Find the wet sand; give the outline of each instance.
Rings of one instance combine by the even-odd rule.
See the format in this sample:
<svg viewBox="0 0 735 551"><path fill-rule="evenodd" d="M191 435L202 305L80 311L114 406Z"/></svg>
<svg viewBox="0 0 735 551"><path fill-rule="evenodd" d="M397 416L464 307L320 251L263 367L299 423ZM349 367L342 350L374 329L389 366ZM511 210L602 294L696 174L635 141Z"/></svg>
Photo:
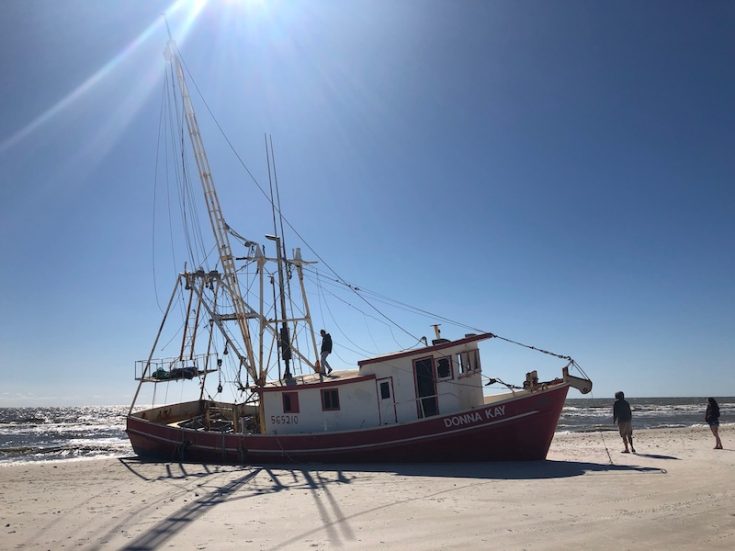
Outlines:
<svg viewBox="0 0 735 551"><path fill-rule="evenodd" d="M713 450L714 439L707 428L645 430L636 432L636 454L621 454L622 442L615 433L566 434L556 436L547 461L520 463L325 465L242 467L170 463L142 463L133 458L0 465L0 548L5 549L318 549L383 547L390 549L652 549L735 548L735 430L727 426L720 428L726 450Z"/></svg>

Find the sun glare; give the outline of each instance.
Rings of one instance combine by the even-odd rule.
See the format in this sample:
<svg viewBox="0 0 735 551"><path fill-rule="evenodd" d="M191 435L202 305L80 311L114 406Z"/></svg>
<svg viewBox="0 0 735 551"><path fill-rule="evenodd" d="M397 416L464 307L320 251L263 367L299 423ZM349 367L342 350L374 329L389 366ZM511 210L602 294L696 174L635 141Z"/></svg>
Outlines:
<svg viewBox="0 0 735 551"><path fill-rule="evenodd" d="M267 0L223 0L225 4L233 5L256 6L261 6L265 4Z"/></svg>
<svg viewBox="0 0 735 551"><path fill-rule="evenodd" d="M127 46L91 75L78 86L22 128L0 143L0 152L4 152L21 141L75 103L107 77L111 75L116 68L142 46L145 42L158 34L165 27L167 19L183 14L183 22L172 30L175 39L180 42L184 41L197 17L206 4L206 0L177 0L166 10L165 14L158 17L146 28ZM142 103L144 98L140 98L138 106L132 108L133 112Z"/></svg>

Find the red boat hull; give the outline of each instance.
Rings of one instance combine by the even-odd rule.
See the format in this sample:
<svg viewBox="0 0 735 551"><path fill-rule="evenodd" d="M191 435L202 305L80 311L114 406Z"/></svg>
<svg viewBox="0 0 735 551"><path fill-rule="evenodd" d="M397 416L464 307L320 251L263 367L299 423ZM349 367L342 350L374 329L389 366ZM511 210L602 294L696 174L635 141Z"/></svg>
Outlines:
<svg viewBox="0 0 735 551"><path fill-rule="evenodd" d="M569 384L560 384L538 392L450 415L437 416L410 423L350 431L289 435L260 435L198 431L144 420L139 413L127 417L127 432L135 453L142 458L191 462L246 464L297 462L434 462L536 460L545 459L569 388Z"/></svg>

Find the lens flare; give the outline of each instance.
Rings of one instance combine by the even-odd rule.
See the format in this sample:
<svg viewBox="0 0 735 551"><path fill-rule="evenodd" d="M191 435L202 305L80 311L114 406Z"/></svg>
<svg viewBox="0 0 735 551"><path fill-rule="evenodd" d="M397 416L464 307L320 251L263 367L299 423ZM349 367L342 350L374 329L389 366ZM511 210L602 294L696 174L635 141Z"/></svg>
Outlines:
<svg viewBox="0 0 735 551"><path fill-rule="evenodd" d="M185 41L187 35L198 15L206 4L205 0L177 0L166 11L145 29L127 46L72 91L11 136L0 142L0 153L11 148L32 134L66 109L75 103L112 73L125 59L129 57L149 39L164 27L168 18L186 10L184 21L178 29L175 37L181 42Z"/></svg>

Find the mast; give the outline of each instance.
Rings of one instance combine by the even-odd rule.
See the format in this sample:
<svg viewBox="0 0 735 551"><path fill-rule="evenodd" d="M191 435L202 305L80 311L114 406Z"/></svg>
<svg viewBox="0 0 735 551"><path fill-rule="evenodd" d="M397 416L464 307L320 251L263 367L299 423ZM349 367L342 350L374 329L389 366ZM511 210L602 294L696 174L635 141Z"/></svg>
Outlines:
<svg viewBox="0 0 735 551"><path fill-rule="evenodd" d="M292 357L291 347L285 296L284 283L283 261L281 245L281 239L279 236L267 235L266 238L275 241L277 252L278 284L279 283L281 314L281 318L282 324L279 335L279 339L281 352L285 365L284 376L284 380L288 382L292 377L290 369L290 361Z"/></svg>
<svg viewBox="0 0 735 551"><path fill-rule="evenodd" d="M311 339L314 352L316 355L318 350L311 316L309 304L304 284L303 266L306 262L302 258L300 248L295 248L293 263L296 267L305 310L305 319ZM320 374L320 381L322 378L322 366L317 367L315 362L314 369Z"/></svg>
<svg viewBox="0 0 735 551"><path fill-rule="evenodd" d="M186 82L183 67L174 43L171 39L166 49L166 58L173 65L178 81L183 103L189 134L194 152L210 220L224 274L223 282L232 300L235 311L235 317L238 323L246 350L247 360L245 367L256 385L261 385L265 382L260 380L257 373L248 320L251 316L242 297L231 247L229 241L228 232L229 228L224 219L196 118Z"/></svg>

